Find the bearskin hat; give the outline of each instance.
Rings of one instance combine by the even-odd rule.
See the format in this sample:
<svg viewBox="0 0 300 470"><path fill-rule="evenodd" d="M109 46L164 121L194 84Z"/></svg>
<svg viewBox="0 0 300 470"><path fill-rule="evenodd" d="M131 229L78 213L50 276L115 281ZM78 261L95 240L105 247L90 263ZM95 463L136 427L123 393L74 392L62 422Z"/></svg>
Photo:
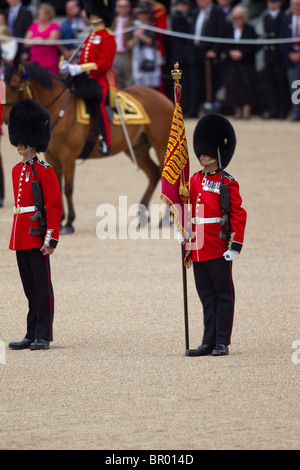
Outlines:
<svg viewBox="0 0 300 470"><path fill-rule="evenodd" d="M25 99L18 102L13 106L9 116L8 127L9 138L12 145L14 146L18 146L18 144L28 145L36 148L37 152L45 152L49 143L51 135L50 116L47 110L38 102L32 99Z"/></svg>
<svg viewBox="0 0 300 470"><path fill-rule="evenodd" d="M229 120L220 114L216 113L210 113L203 116L198 122L195 129L193 137L193 143L194 151L198 159L202 155L207 155L218 160L218 147L220 152L222 168L225 168L229 163L234 153L236 145L236 135L233 127Z"/></svg>
<svg viewBox="0 0 300 470"><path fill-rule="evenodd" d="M84 0L83 7L85 11L88 18L93 14L97 16L102 19L106 27L110 27L113 21L115 14L115 0Z"/></svg>

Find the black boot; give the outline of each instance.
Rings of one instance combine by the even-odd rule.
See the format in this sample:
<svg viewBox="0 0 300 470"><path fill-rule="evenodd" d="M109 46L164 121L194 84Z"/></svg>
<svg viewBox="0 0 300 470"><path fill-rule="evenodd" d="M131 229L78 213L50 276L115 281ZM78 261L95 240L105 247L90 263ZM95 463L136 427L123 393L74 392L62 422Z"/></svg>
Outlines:
<svg viewBox="0 0 300 470"><path fill-rule="evenodd" d="M216 344L216 345L213 351L212 352L212 356L222 356L227 355L229 354L229 350L227 345L223 344Z"/></svg>
<svg viewBox="0 0 300 470"><path fill-rule="evenodd" d="M49 349L49 341L42 339L35 339L33 343L31 343L30 348L30 350L45 350Z"/></svg>
<svg viewBox="0 0 300 470"><path fill-rule="evenodd" d="M212 352L214 348L214 345L208 344L203 344L198 347L199 348L193 349L188 349L185 354L188 356L204 356L211 355Z"/></svg>
<svg viewBox="0 0 300 470"><path fill-rule="evenodd" d="M10 342L8 346L10 349L19 350L25 349L29 349L31 344L33 341L33 339L29 339L25 338L21 341L17 342Z"/></svg>

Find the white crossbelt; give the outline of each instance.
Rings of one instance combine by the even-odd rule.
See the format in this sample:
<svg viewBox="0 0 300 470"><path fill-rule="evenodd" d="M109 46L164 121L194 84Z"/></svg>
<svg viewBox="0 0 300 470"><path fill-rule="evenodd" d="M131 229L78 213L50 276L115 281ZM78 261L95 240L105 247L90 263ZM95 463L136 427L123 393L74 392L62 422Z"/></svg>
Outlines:
<svg viewBox="0 0 300 470"><path fill-rule="evenodd" d="M194 217L193 219L192 217L192 223L195 224L205 224L210 223L208 224L214 223L218 223L223 219L219 217L209 218Z"/></svg>
<svg viewBox="0 0 300 470"><path fill-rule="evenodd" d="M28 206L24 207L14 207L13 210L14 214L19 214L31 212L35 212L35 206Z"/></svg>

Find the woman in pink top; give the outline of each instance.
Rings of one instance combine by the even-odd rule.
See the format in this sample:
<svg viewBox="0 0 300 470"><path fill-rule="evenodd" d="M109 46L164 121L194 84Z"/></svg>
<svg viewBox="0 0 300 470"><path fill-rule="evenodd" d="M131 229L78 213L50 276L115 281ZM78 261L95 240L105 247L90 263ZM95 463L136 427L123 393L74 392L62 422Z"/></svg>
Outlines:
<svg viewBox="0 0 300 470"><path fill-rule="evenodd" d="M31 24L26 34L25 39L57 40L60 39L60 29L58 24L52 21L56 14L54 8L50 5L46 3L39 5L37 22ZM28 43L26 41L25 46L29 48L29 60L32 62L36 62L43 67L55 75L59 74L58 64L59 62L59 51L57 45L34 45L32 42Z"/></svg>

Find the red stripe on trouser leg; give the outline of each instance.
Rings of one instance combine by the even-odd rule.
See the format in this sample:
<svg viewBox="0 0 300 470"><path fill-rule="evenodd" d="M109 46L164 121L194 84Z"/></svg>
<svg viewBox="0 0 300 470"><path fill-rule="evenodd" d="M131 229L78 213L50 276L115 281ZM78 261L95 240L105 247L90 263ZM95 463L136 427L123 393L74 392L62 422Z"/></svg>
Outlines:
<svg viewBox="0 0 300 470"><path fill-rule="evenodd" d="M50 341L51 340L53 323L53 308L52 297L51 282L49 266L49 256L47 256L46 260L46 264L48 280L49 299L50 319L50 324L49 337L48 341Z"/></svg>
<svg viewBox="0 0 300 470"><path fill-rule="evenodd" d="M230 334L229 339L229 343L227 344L230 344L233 325L234 315L235 299L233 287L232 274L232 261L231 261L227 264L229 264L229 271L230 287L232 302L233 306L232 311L232 318Z"/></svg>
<svg viewBox="0 0 300 470"><path fill-rule="evenodd" d="M108 91L107 89L103 88L102 87L103 98L101 102L100 103L100 108L103 119L106 135L106 142L109 147L111 147L111 141L110 130L109 121L106 110L105 109L105 104Z"/></svg>

